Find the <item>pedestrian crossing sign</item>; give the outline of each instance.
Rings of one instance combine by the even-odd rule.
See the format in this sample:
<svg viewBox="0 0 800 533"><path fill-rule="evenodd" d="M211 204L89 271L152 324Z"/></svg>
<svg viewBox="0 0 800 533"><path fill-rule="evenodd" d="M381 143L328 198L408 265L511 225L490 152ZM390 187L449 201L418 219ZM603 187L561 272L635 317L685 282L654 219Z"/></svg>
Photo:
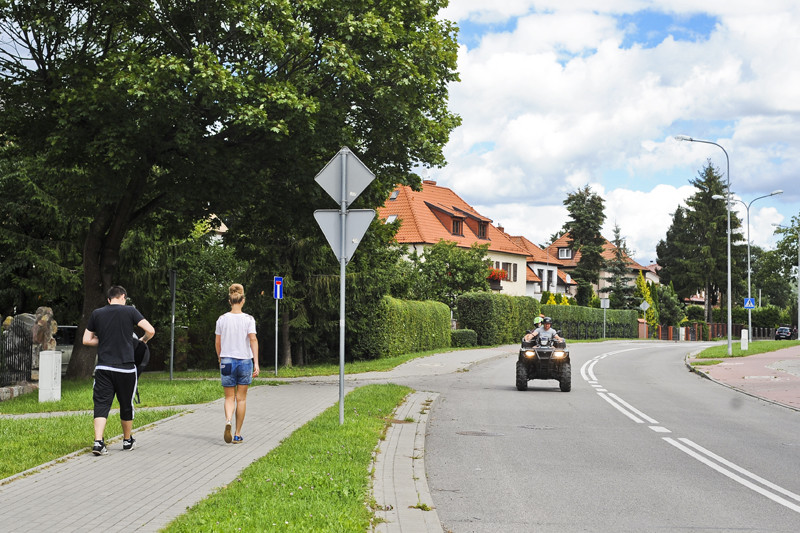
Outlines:
<svg viewBox="0 0 800 533"><path fill-rule="evenodd" d="M753 298L745 298L744 301L744 308L747 309L754 309L755 307L755 299Z"/></svg>

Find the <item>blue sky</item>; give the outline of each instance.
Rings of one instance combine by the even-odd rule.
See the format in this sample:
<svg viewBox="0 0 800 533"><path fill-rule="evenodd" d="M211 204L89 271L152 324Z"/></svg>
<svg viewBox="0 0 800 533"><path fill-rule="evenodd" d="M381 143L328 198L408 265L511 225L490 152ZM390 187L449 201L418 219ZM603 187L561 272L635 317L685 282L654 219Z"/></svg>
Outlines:
<svg viewBox="0 0 800 533"><path fill-rule="evenodd" d="M750 209L751 241L769 249L776 243L772 224L789 224L800 211L800 193L795 186L800 173L800 3L787 0L756 4L748 1L624 0L506 0L489 4L483 0L452 0L440 16L459 25L459 82L451 86L451 109L463 118L445 150L448 166L430 171L428 177L450 188L507 231L543 244L568 219L562 200L586 184L606 200L604 236L611 238L615 222L641 264L656 260L655 246L669 228L673 211L695 191L689 183L709 160L725 174L725 153L714 145L675 141L674 136L681 134L718 143L730 154L731 191L745 202L782 188L783 194L755 201ZM744 208L734 203L744 221Z"/></svg>

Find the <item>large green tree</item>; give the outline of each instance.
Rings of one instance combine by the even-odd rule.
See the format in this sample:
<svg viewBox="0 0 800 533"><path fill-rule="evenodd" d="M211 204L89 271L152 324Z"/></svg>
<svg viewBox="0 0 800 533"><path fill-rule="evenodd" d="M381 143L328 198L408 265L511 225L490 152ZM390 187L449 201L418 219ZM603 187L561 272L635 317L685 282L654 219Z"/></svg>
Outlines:
<svg viewBox="0 0 800 533"><path fill-rule="evenodd" d="M610 307L614 309L634 309L637 305L634 299L635 279L630 264L630 252L625 241L621 236L621 229L616 223L613 230L614 256L606 262L606 270L609 274L605 279L609 284L598 292L609 294Z"/></svg>
<svg viewBox="0 0 800 533"><path fill-rule="evenodd" d="M105 304L104 291L118 280L121 245L128 231L142 225L156 211L168 222L162 229L171 235L186 235L195 221L214 212L242 221L236 231L252 228L246 217L246 208L266 210L261 222L268 228L291 228L298 242L310 235L311 206L326 202L311 180L318 169L343 144L355 148L378 176L377 184L363 194L366 204L378 204L395 182L415 184L410 170L417 165L443 165L441 149L458 120L446 109L447 85L456 80L454 27L435 17L445 2L417 0L398 4L389 0L295 2L286 0L220 2L160 1L35 0L26 2L0 1L0 102L0 132L41 189L54 196L74 217L87 220L82 233L84 292L80 327L84 326L92 309ZM93 353L77 345L67 375L86 376L92 371Z"/></svg>
<svg viewBox="0 0 800 533"><path fill-rule="evenodd" d="M780 250L765 250L758 246L751 245L752 285L752 295L761 306L772 305L782 308L787 307L792 301L793 296L792 285L792 268L787 269ZM790 254L788 243L784 243L783 248ZM796 267L797 257L793 257L792 261Z"/></svg>
<svg viewBox="0 0 800 533"><path fill-rule="evenodd" d="M694 295L697 288L691 277L689 268L692 260L692 254L686 254L686 246L693 246L694 241L687 214L687 209L682 206L678 206L673 214L672 222L666 233L665 239L660 240L656 247L657 257L657 263L661 268L659 275L661 284L671 284L679 298L685 299Z"/></svg>
<svg viewBox="0 0 800 533"><path fill-rule="evenodd" d="M567 196L563 203L567 208L571 219L565 223L563 229L570 233L570 246L574 253L580 253L581 257L575 269L571 274L578 286L576 298L578 305L587 306L592 296L592 284L599 283L599 275L605 264L602 254L605 240L600 232L606 217L604 211L604 199L592 191L590 186L586 185Z"/></svg>
<svg viewBox="0 0 800 533"><path fill-rule="evenodd" d="M797 322L797 309L798 281L798 276L800 276L800 256L798 256L798 246L800 246L800 215L796 215L791 218L791 223L785 227L781 227L776 229L775 233L781 236L776 247L776 252L780 259L780 272L784 279L789 281L793 289L789 306L790 320L792 323Z"/></svg>
<svg viewBox="0 0 800 533"><path fill-rule="evenodd" d="M427 299L439 301L454 309L459 296L468 292L486 290L488 289L487 277L491 262L487 256L488 244L474 244L468 249L459 247L455 242L442 240L436 244L424 250L422 254L412 253L411 260L419 274L419 285L411 290L411 297L418 300Z"/></svg>
<svg viewBox="0 0 800 533"><path fill-rule="evenodd" d="M725 199L715 199L714 196L725 196L726 192L720 172L709 163L690 182L697 190L686 202L686 210L677 209L673 218L673 224L667 232L667 239L657 245L658 261L662 267L663 283L672 282L679 296L684 297L700 292L706 294L705 311L706 320L712 322L711 308L717 303L717 294L724 295L727 285L727 208ZM742 240L741 232L737 231L742 225L734 211L731 211L731 253L732 287L735 292L740 293L747 288L742 280L746 278L746 252L743 245L736 244Z"/></svg>
<svg viewBox="0 0 800 533"><path fill-rule="evenodd" d="M25 312L33 312L39 305L53 308L55 318L59 324L72 324L77 319L80 300L80 250L76 243L80 226L62 211L55 198L39 187L15 161L3 158L0 152L0 262L0 317ZM9 151L11 147L4 147L0 151Z"/></svg>

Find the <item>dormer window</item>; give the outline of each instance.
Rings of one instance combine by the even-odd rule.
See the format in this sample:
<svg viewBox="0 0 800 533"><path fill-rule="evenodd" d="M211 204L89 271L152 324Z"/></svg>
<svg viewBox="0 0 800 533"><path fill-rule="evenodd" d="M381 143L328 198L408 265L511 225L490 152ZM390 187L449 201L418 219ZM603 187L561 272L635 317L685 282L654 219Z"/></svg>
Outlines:
<svg viewBox="0 0 800 533"><path fill-rule="evenodd" d="M391 194L389 200L396 200L399 194L399 189L395 189Z"/></svg>
<svg viewBox="0 0 800 533"><path fill-rule="evenodd" d="M397 215L395 214L393 215L389 215L386 219L385 224L390 224L392 223L397 219Z"/></svg>
<svg viewBox="0 0 800 533"><path fill-rule="evenodd" d="M558 251L558 258L561 259L572 259L573 255L572 253L572 249L568 248L559 248Z"/></svg>
<svg viewBox="0 0 800 533"><path fill-rule="evenodd" d="M487 237L487 223L485 222L479 222L478 227L478 238L482 239L486 239Z"/></svg>
<svg viewBox="0 0 800 533"><path fill-rule="evenodd" d="M453 219L452 226L452 234L455 235L463 235L463 221L459 219Z"/></svg>

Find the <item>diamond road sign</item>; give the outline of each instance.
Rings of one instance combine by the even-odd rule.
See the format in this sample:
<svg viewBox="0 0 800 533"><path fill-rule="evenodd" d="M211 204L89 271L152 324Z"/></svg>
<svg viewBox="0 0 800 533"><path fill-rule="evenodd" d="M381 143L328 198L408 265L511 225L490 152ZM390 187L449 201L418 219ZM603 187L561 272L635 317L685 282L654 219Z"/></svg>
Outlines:
<svg viewBox="0 0 800 533"><path fill-rule="evenodd" d="M325 166L317 175L314 180L338 203L345 202L349 206L374 179L374 175L349 148L343 147ZM345 184L346 191L342 192L342 183L343 165L344 163L346 177Z"/></svg>
<svg viewBox="0 0 800 533"><path fill-rule="evenodd" d="M754 309L755 307L755 299L753 298L745 298L744 301L744 308L747 309Z"/></svg>

